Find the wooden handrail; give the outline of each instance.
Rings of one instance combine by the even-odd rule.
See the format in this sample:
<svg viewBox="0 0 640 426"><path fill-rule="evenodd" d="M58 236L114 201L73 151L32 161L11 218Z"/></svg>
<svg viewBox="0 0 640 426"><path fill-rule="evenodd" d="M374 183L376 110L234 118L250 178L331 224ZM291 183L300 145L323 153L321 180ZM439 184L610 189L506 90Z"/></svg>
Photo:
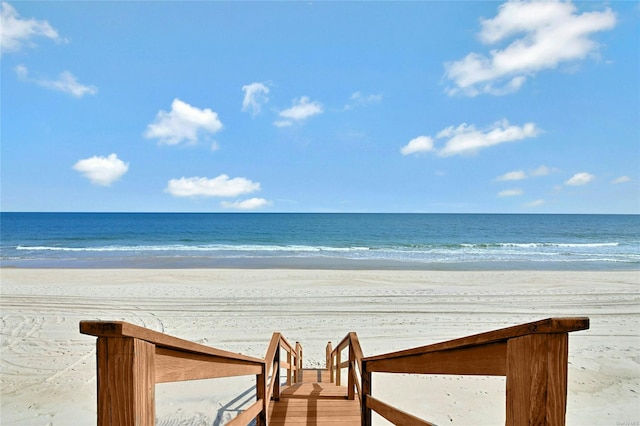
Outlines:
<svg viewBox="0 0 640 426"><path fill-rule="evenodd" d="M359 374L362 370L362 362L363 354L356 332L350 332L342 339L334 349L329 341L326 348L327 358L327 368L330 374L330 381L339 386L341 385L341 369L346 367L348 370L347 398L351 400L355 399L356 394L362 402L362 392ZM349 349L348 360L342 362L341 357L342 350Z"/></svg>
<svg viewBox="0 0 640 426"><path fill-rule="evenodd" d="M513 338L534 334L547 334L564 333L588 329L589 327L589 318L583 317L577 318L550 318L534 322L522 324L514 326L469 336L448 341L414 348L397 352L368 357L367 356L366 361L373 361L381 359L388 359L432 352L436 352L498 342Z"/></svg>
<svg viewBox="0 0 640 426"><path fill-rule="evenodd" d="M342 368L348 368L347 398L353 400L357 394L360 401L363 426L371 425L372 412L376 412L395 424L426 426L431 424L372 397L371 373L453 374L458 375L506 375L506 419L508 425L533 424L564 425L566 411L568 350L568 333L589 328L589 318L576 318L552 318L434 344L364 358L356 332L349 332L334 349L329 341L326 350L326 362L333 382L340 386ZM264 359L257 358L209 347L124 322L81 321L79 332L97 337L98 426L132 425L141 426L153 425L155 420L155 383L256 374L256 401L227 424L234 426L247 425L255 419L257 426L265 426L269 423L268 412L269 401L280 399L280 370L287 368L287 386L299 382L303 350L297 341L294 347L279 333L273 334ZM342 361L342 352L348 348L348 360ZM283 349L286 354L286 361L280 356Z"/></svg>
<svg viewBox="0 0 640 426"><path fill-rule="evenodd" d="M264 400L265 406L265 413L268 412L268 402L272 400L276 401L280 401L280 372L281 368L287 368L286 384L289 386L299 381L299 371L302 367L302 347L297 341L295 347L288 342L281 333L276 332L272 336L270 343L265 356L265 379L269 383L265 382L265 396ZM280 353L283 348L287 354L286 362L282 362ZM267 423L271 419L267 419Z"/></svg>
<svg viewBox="0 0 640 426"><path fill-rule="evenodd" d="M386 354L362 358L361 383L362 426L371 426L372 410L391 421L409 425L429 425L430 423L388 405L372 397L371 376L373 372L428 374L481 375L495 375L506 376L506 424L511 425L531 424L550 425L564 425L566 413L568 351L568 333L589 328L589 318L552 318L479 334L449 341Z"/></svg>
<svg viewBox="0 0 640 426"><path fill-rule="evenodd" d="M258 426L266 425L267 404L265 400L265 360L217 349L171 336L121 321L80 321L80 333L97 337L97 426L152 426L155 422L155 383L249 375L256 375L256 402L232 421L232 425L247 425L255 419Z"/></svg>
<svg viewBox="0 0 640 426"><path fill-rule="evenodd" d="M120 321L80 321L80 333L100 337L128 337L135 338L146 341L153 344L158 347L174 349L206 355L212 355L232 359L257 363L264 362L260 359L222 350L175 337L126 322Z"/></svg>

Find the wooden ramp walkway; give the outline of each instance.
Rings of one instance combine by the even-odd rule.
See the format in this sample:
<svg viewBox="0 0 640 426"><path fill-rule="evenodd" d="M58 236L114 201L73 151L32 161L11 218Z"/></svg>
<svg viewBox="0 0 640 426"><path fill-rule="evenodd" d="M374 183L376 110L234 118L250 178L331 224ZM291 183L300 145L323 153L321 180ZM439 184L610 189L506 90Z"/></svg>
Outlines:
<svg viewBox="0 0 640 426"><path fill-rule="evenodd" d="M226 426L247 426L254 423L258 426L342 426L371 425L373 412L395 425L434 426L430 423L375 398L372 392L372 373L506 376L506 424L512 426L532 424L564 426L566 418L569 332L589 329L589 318L573 318L550 318L433 344L364 358L356 333L350 332L334 349L330 341L326 348L326 369L302 369L303 348L299 343L292 345L278 332L274 333L264 358L257 358L213 348L124 322L84 321L80 323L80 332L97 337L97 426L153 426L155 421L155 383L254 375L256 402L228 422ZM343 372L347 374L346 386L340 386Z"/></svg>
<svg viewBox="0 0 640 426"><path fill-rule="evenodd" d="M274 426L287 425L299 426L303 425L312 426L327 426L331 425L340 426L359 426L361 422L361 414L359 400L347 400L347 388L330 383L330 374L328 369L301 369L301 382L282 388L279 401L271 401L269 407L271 420L269 424Z"/></svg>

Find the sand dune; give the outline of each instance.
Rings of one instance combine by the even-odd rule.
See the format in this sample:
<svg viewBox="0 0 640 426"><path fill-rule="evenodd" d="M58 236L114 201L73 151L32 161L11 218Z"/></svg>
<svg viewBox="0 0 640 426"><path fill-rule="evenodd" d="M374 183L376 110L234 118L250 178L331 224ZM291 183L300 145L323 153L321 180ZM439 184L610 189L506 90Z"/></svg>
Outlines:
<svg viewBox="0 0 640 426"><path fill-rule="evenodd" d="M282 331L290 341L300 341L305 349L305 367L323 366L326 341L338 342L349 331L357 331L365 355L373 355L554 316L590 316L592 329L570 335L568 425L640 424L640 272L521 272L496 271L474 272L283 270L241 270L1 269L1 425L95 425L96 397L95 362L95 339L78 333L79 320L123 320L193 341L262 358L273 331ZM502 378L374 375L374 395L438 424L504 424L504 382ZM252 377L157 385L157 425L220 425L252 398Z"/></svg>

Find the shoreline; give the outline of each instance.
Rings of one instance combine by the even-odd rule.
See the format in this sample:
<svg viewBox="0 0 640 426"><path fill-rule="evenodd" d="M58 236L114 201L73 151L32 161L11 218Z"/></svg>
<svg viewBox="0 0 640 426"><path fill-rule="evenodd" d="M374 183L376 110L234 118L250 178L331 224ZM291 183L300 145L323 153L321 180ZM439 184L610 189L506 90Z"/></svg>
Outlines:
<svg viewBox="0 0 640 426"><path fill-rule="evenodd" d="M255 270L260 269L324 270L367 271L383 270L396 271L519 271L525 272L546 271L578 272L600 271L607 272L630 271L640 271L640 264L632 262L560 261L473 261L429 262L373 259L328 258L314 257L281 257L263 258L255 257L229 258L185 257L172 258L138 258L90 260L86 259L10 261L0 262L0 270L5 269L80 269L84 270L91 269L174 269L178 270L201 269Z"/></svg>
<svg viewBox="0 0 640 426"><path fill-rule="evenodd" d="M263 358L272 332L280 331L291 341L300 341L305 350L305 367L322 367L327 340L338 342L347 332L356 331L366 356L414 347L550 317L588 316L591 320L591 329L570 334L567 424L592 425L640 422L640 273L636 271L460 271L299 269L46 269L0 268L1 287L2 385L0 423L9 425L54 424L96 424L95 339L78 333L79 320L121 320L225 350ZM462 425L504 423L504 379L484 377L379 375L373 393L405 410L433 422ZM227 421L231 414L217 411L251 387L248 381L223 379L157 385L157 424L194 424Z"/></svg>

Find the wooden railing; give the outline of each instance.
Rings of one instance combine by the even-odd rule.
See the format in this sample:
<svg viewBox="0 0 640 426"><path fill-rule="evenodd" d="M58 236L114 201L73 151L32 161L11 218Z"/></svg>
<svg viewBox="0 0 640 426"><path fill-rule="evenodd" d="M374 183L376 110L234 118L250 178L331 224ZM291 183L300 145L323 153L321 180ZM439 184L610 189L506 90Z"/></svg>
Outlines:
<svg viewBox="0 0 640 426"><path fill-rule="evenodd" d="M347 367L347 399L354 400L356 394L360 400L363 426L370 426L373 411L395 424L424 426L430 423L372 397L372 373L390 373L506 376L506 424L511 425L533 424L540 425L563 425L565 421L567 390L568 332L589 329L589 318L551 318L543 320L417 348L364 358L356 333L351 332L333 349L329 341L326 351L326 361L332 382L341 386L341 370ZM256 402L228 423L233 426L246 425L255 420L257 426L268 425L269 401L280 399L281 369L287 369L286 384L290 385L299 382L302 365L302 348L299 343L293 346L279 333L274 332L264 360L217 349L184 340L124 322L81 321L80 332L97 337L98 426L149 426L155 423L155 383L249 375L256 375ZM282 356L282 351L286 352L286 363ZM343 360L345 349L349 354Z"/></svg>
<svg viewBox="0 0 640 426"><path fill-rule="evenodd" d="M436 344L362 359L362 426L370 426L373 411L395 424L426 426L430 423L395 408L372 397L371 375L376 372L426 374L506 376L506 425L564 425L566 412L568 352L568 332L589 329L589 318L552 318L520 325Z"/></svg>
<svg viewBox="0 0 640 426"><path fill-rule="evenodd" d="M302 368L302 358L303 352L302 347L297 341L295 347L290 344L280 333L276 332L273 335L265 357L266 369L265 379L269 381L266 384L266 401L272 400L279 401L280 397L280 388L281 380L280 373L282 368L286 368L287 372L286 381L286 385L289 386L299 381L300 372ZM286 362L282 362L282 349L286 354Z"/></svg>
<svg viewBox="0 0 640 426"><path fill-rule="evenodd" d="M81 321L79 332L97 337L97 422L98 426L149 426L155 424L155 384L157 383L251 375L256 375L256 402L228 423L233 426L250 424L255 418L257 426L267 425L268 404L272 397L278 400L280 393L280 368L287 368L287 385L296 380L302 364L302 348L298 343L293 348L278 332L274 334L265 360L225 351L198 344L124 322ZM280 362L280 348L287 352L287 363Z"/></svg>
<svg viewBox="0 0 640 426"><path fill-rule="evenodd" d="M349 332L343 339L333 350L329 341L326 348L326 367L330 373L330 381L341 387L341 368L348 368L347 377L347 399L354 400L356 394L362 402L361 376L363 355L356 332ZM348 348L348 352L346 361L342 361L343 357L343 351Z"/></svg>

